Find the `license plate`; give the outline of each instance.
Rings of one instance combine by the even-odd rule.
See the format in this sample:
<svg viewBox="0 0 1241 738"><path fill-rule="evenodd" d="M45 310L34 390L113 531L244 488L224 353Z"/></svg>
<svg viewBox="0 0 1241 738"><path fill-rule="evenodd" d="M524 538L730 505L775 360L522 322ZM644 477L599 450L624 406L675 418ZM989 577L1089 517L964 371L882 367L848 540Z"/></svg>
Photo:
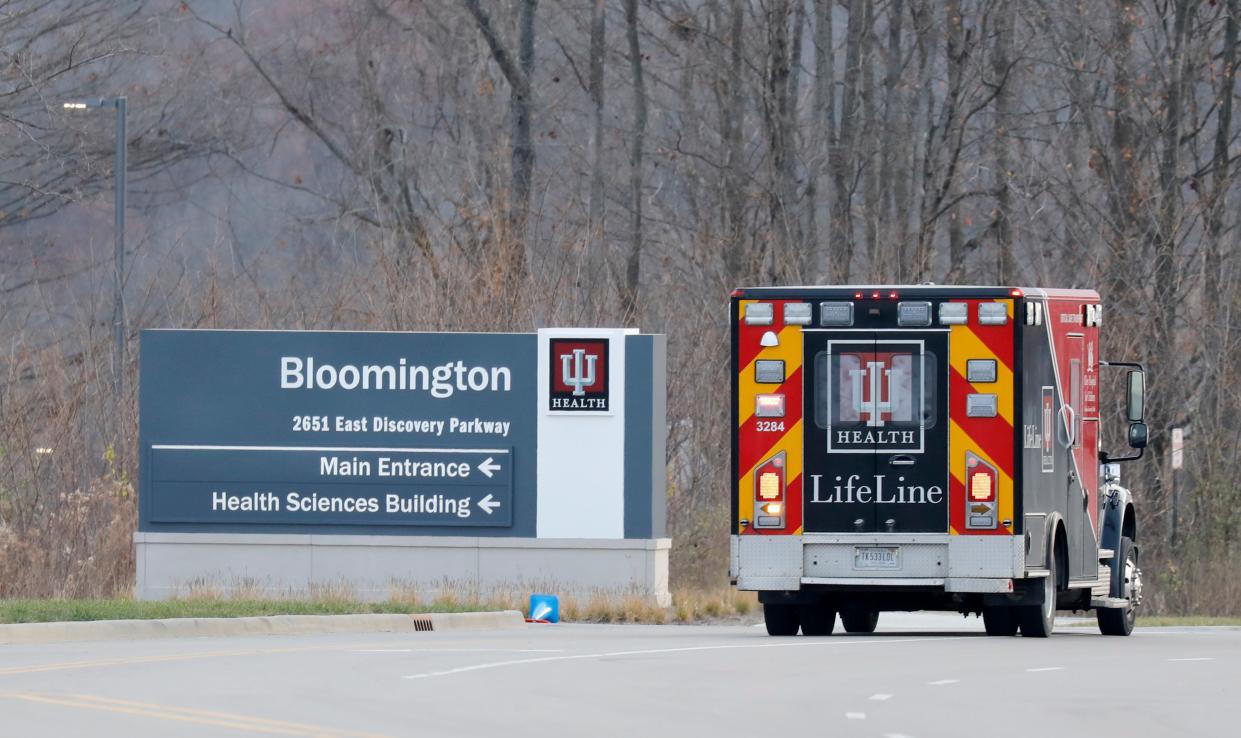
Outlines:
<svg viewBox="0 0 1241 738"><path fill-rule="evenodd" d="M900 547L890 547L856 546L855 551L855 569L868 569L891 570L900 568Z"/></svg>

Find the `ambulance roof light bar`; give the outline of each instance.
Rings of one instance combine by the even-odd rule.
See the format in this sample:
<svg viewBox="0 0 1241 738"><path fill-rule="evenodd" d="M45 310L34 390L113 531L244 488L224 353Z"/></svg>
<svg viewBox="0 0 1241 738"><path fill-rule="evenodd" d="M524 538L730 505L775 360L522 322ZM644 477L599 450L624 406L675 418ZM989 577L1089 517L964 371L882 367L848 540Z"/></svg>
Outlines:
<svg viewBox="0 0 1241 738"><path fill-rule="evenodd" d="M772 303L762 302L754 302L746 305L744 312L744 321L746 325L772 325L774 320L774 307Z"/></svg>
<svg viewBox="0 0 1241 738"><path fill-rule="evenodd" d="M1008 321L1008 308L1006 304L1001 302L981 302L978 307L978 320L981 325L1005 325Z"/></svg>
<svg viewBox="0 0 1241 738"><path fill-rule="evenodd" d="M931 302L919 301L915 302L903 301L898 304L898 325L905 327L921 327L930 326L932 322Z"/></svg>
<svg viewBox="0 0 1241 738"><path fill-rule="evenodd" d="M853 303L841 301L826 301L820 303L820 326L848 327L853 325Z"/></svg>
<svg viewBox="0 0 1241 738"><path fill-rule="evenodd" d="M946 302L940 304L938 316L940 325L959 325L966 324L968 320L968 312L969 304L965 302Z"/></svg>
<svg viewBox="0 0 1241 738"><path fill-rule="evenodd" d="M812 318L812 307L810 303L798 302L790 302L784 304L783 312L785 325L810 325Z"/></svg>

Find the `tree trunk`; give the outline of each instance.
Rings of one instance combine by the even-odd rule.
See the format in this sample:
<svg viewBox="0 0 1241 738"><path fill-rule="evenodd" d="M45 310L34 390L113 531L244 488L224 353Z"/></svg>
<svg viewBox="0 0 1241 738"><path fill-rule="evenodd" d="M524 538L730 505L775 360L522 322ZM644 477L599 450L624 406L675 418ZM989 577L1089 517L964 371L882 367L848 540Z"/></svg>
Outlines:
<svg viewBox="0 0 1241 738"><path fill-rule="evenodd" d="M935 24L934 5L931 0L922 0L911 7L917 43L919 77L914 112L915 125L920 132L915 141L913 157L913 168L916 196L910 200L917 203L916 211L912 206L909 211L918 213L918 235L909 269L910 281L916 283L924 281L929 274L933 255L923 222L933 171L931 164L934 133L934 96L932 92L932 71L930 62L937 39Z"/></svg>
<svg viewBox="0 0 1241 738"><path fill-rule="evenodd" d="M519 62L521 74L521 84L512 88L511 107L513 137L512 152L513 208L511 214L511 259L510 280L523 281L527 275L526 242L526 228L528 224L535 153L531 133L532 99L532 81L534 58L534 21L538 0L522 0L519 17Z"/></svg>
<svg viewBox="0 0 1241 738"><path fill-rule="evenodd" d="M1157 218L1148 229L1147 237L1153 241L1153 323L1151 330L1152 401L1148 405L1150 424L1154 431L1151 445L1154 458L1167 467L1166 473L1158 478L1160 488L1171 478L1170 462L1164 462L1168 444L1167 440L1173 425L1183 421L1182 383L1178 381L1180 363L1175 325L1180 287L1180 271L1178 249L1178 232L1181 215L1181 176L1179 172L1183 110L1189 71L1186 55L1191 0L1175 0L1172 36L1169 51L1169 76L1165 95L1166 103L1161 144L1162 148L1158 172L1159 194ZM1168 543L1174 550L1179 544L1176 528L1178 522L1174 513L1170 521ZM1165 497L1176 490L1161 490Z"/></svg>
<svg viewBox="0 0 1241 738"><path fill-rule="evenodd" d="M835 191L833 203L832 235L838 248L834 248L830 264L830 277L833 282L844 283L848 281L855 244L851 211L856 159L854 154L855 134L859 109L859 82L861 62L861 48L864 41L866 8L872 0L850 0L846 40L845 66L838 143L832 148L831 166Z"/></svg>
<svg viewBox="0 0 1241 738"><path fill-rule="evenodd" d="M749 276L744 237L744 188L745 176L741 168L744 156L742 138L745 116L742 79L744 46L743 41L744 10L742 0L732 0L729 38L730 58L727 89L728 105L721 112L726 161L723 199L727 226L727 242L724 262L728 284L732 287L740 286L741 281Z"/></svg>
<svg viewBox="0 0 1241 738"><path fill-rule="evenodd" d="M946 118L944 142L952 140L959 115L955 114L961 104L963 95L963 70L966 54L961 5L960 0L953 0L946 5L946 51L948 86L947 94L949 98L945 103L955 113ZM966 271L966 253L961 208L957 205L952 205L948 213L949 263L945 278L947 285L963 281ZM945 194L948 201L954 199L959 191L956 175L949 173L945 188Z"/></svg>
<svg viewBox="0 0 1241 738"><path fill-rule="evenodd" d="M1012 85L1008 79L1011 64L1015 9L1013 4L1001 0L994 9L996 16L996 28L992 59L992 84L999 85L994 104L995 118L993 129L993 155L995 211L992 226L996 242L996 282L1001 285L1012 284L1016 278L1011 224L1012 206L1009 180L1012 175L1009 148L1009 131L1013 118L1013 100Z"/></svg>
<svg viewBox="0 0 1241 738"><path fill-rule="evenodd" d="M509 51L497 34L486 11L481 8L478 0L463 0L490 49L492 56L509 84L511 92L509 109L511 146L511 199L508 211L507 233L501 238L506 286L511 287L524 281L528 272L525 248L525 233L528 217L535 155L531 133L532 97L532 78L534 61L534 22L538 0L521 0L518 23L518 57L515 65Z"/></svg>
<svg viewBox="0 0 1241 738"><path fill-rule="evenodd" d="M876 100L875 69L876 57L873 39L873 5L868 3L865 9L863 25L861 91L861 113L864 124L856 143L860 170L859 174L862 179L864 208L863 231L870 281L881 282L879 245L880 201L878 158L885 143L883 137L885 125L880 119Z"/></svg>
<svg viewBox="0 0 1241 738"><path fill-rule="evenodd" d="M818 182L825 170L829 154L836 144L833 31L832 4L810 0L815 5L815 76L812 117L812 139L806 191L807 207L806 233L807 237L806 257L809 272L816 272L815 281L827 277L831 251L820 244L818 233ZM821 251L829 260L826 264L818 258Z"/></svg>
<svg viewBox="0 0 1241 738"><path fill-rule="evenodd" d="M775 283L788 275L800 243L800 226L794 208L797 192L793 139L795 112L794 93L791 89L789 29L790 18L792 14L789 0L776 0L769 6L767 16L768 44L767 74L764 107L772 169L772 182L768 191L773 237L767 258L767 280Z"/></svg>
<svg viewBox="0 0 1241 738"><path fill-rule="evenodd" d="M911 138L908 122L907 99L902 88L901 77L903 55L902 40L904 0L893 0L889 10L887 60L883 84L884 90L883 112L884 144L878 152L881 159L880 190L883 199L881 214L882 221L889 224L890 239L894 244L894 257L881 271L887 280L899 283L908 272L909 203L909 178L914 170L908 166Z"/></svg>
<svg viewBox="0 0 1241 738"><path fill-rule="evenodd" d="M605 0L593 0L591 21L590 40L589 90L593 109L593 122L590 146L591 168L588 233L585 262L581 282L588 304L593 302L605 258L605 214L606 208L603 148L605 91L604 82L605 48Z"/></svg>
<svg viewBox="0 0 1241 738"><path fill-rule="evenodd" d="M647 103L638 31L637 0L625 0L626 28L633 92L633 127L630 160L630 190L631 212L628 249L624 279L620 291L623 311L626 321L637 322L640 318L638 301L641 258L643 244L642 195L644 139L647 122Z"/></svg>

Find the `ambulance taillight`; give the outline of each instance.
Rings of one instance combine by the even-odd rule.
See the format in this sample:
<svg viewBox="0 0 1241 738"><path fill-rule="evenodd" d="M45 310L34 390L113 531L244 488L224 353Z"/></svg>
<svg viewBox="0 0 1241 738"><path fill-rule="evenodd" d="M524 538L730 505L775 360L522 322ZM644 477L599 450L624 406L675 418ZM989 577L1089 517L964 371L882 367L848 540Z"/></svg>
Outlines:
<svg viewBox="0 0 1241 738"><path fill-rule="evenodd" d="M995 529L997 521L996 504L997 497L998 473L996 469L973 453L966 452L966 528L971 529Z"/></svg>
<svg viewBox="0 0 1241 738"><path fill-rule="evenodd" d="M760 464L754 472L755 502L756 511L754 527L758 529L776 529L784 527L785 515L786 465L786 454L781 452Z"/></svg>

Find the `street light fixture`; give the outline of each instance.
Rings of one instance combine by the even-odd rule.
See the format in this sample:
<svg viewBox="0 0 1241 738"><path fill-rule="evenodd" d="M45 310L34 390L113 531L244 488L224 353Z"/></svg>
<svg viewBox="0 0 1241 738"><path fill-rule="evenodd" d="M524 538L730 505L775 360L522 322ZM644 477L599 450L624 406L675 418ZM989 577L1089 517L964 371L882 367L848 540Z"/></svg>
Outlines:
<svg viewBox="0 0 1241 738"><path fill-rule="evenodd" d="M113 318L114 348L113 363L115 400L119 411L122 401L123 379L125 348L125 327L123 289L125 229L124 225L127 165L126 158L126 96L113 98L98 98L63 102L63 107L68 110L83 110L89 108L115 108L116 113L115 136L115 241L114 264L114 305Z"/></svg>

